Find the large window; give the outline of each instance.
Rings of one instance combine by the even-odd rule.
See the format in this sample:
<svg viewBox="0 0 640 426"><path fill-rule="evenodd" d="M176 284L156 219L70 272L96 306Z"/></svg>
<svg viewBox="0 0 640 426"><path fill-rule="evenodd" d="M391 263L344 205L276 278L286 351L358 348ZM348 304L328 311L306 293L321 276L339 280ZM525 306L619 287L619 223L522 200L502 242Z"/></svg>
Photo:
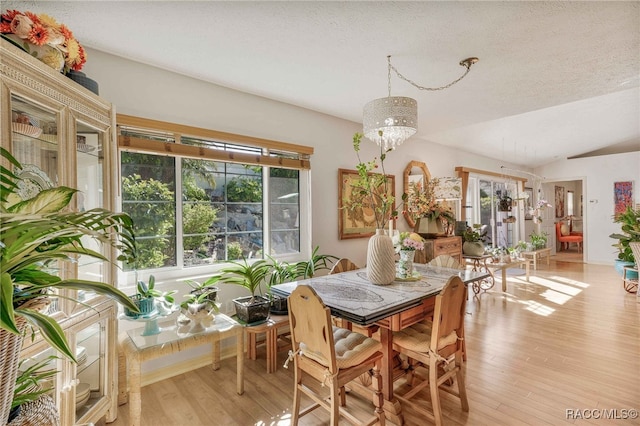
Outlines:
<svg viewBox="0 0 640 426"><path fill-rule="evenodd" d="M294 156L273 149L215 141L167 132L153 131L119 125L120 136L122 183L122 209L133 218L140 249L137 265L126 265L126 269L140 271L162 268L170 270L212 265L243 258L262 258L266 255L281 257L298 256L302 247L310 247L309 238L300 229L309 221L301 220L301 214L309 215L308 207L301 207L301 199L308 201L308 194L301 196L300 188L308 184L308 174L303 167L280 167L276 165L308 165L308 161L303 161ZM242 162L231 161L236 157L242 158Z"/></svg>

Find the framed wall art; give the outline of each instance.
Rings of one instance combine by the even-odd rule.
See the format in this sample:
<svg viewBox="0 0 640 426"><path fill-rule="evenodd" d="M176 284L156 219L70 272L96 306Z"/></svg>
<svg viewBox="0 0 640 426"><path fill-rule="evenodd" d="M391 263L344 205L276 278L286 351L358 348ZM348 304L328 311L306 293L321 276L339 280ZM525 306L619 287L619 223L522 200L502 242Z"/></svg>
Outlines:
<svg viewBox="0 0 640 426"><path fill-rule="evenodd" d="M565 211L564 207L565 203L565 188L562 186L555 186L555 218L561 218L565 216Z"/></svg>
<svg viewBox="0 0 640 426"><path fill-rule="evenodd" d="M338 207L339 221L339 239L364 238L374 235L376 227L375 215L373 209L369 207L370 203L364 195L354 190L354 183L360 179L357 170L338 169L339 194ZM395 177L392 175L387 175L389 183L388 188L388 194L395 197ZM378 189L383 192L383 187Z"/></svg>
<svg viewBox="0 0 640 426"><path fill-rule="evenodd" d="M525 220L532 220L534 215L530 214L533 212L533 188L524 187L524 193L526 194L525 199L524 206L525 216Z"/></svg>
<svg viewBox="0 0 640 426"><path fill-rule="evenodd" d="M633 181L624 181L622 182L614 182L614 216L618 217L617 216L625 211L629 205L630 206L633 207L634 200L633 199Z"/></svg>

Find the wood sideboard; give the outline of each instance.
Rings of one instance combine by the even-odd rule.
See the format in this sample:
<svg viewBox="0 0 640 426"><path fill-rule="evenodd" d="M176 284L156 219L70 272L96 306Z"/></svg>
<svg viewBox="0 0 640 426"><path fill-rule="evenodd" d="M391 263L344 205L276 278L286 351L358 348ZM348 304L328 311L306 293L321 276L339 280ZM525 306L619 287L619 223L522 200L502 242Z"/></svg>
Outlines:
<svg viewBox="0 0 640 426"><path fill-rule="evenodd" d="M417 250L415 256L414 261L418 263L427 263L437 256L446 254L453 257L461 264L463 263L462 254L462 238L459 236L450 236L448 237L443 237L432 239L425 239L425 246L423 250Z"/></svg>

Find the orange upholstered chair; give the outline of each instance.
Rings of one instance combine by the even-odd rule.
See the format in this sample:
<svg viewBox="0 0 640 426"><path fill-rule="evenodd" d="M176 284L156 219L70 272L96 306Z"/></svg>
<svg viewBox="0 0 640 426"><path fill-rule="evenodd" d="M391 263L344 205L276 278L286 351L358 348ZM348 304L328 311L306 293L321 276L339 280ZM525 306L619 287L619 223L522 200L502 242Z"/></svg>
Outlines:
<svg viewBox="0 0 640 426"><path fill-rule="evenodd" d="M569 229L567 225L560 222L555 223L556 231L556 238L558 243L560 243L560 252L566 247L568 251L570 243L576 243L580 252L582 252L583 246L583 236L581 235L570 234Z"/></svg>

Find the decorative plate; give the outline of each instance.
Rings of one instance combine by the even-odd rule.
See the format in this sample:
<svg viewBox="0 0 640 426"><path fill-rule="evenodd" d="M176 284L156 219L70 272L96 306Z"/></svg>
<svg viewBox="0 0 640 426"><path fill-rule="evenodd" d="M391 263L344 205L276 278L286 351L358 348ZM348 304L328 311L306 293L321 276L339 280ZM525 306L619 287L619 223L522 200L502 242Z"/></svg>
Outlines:
<svg viewBox="0 0 640 426"><path fill-rule="evenodd" d="M33 164L26 164L15 174L21 179L18 184L17 194L24 200L30 199L43 190L53 188L54 184L45 172Z"/></svg>
<svg viewBox="0 0 640 426"><path fill-rule="evenodd" d="M413 274L409 277L404 278L398 277L396 275L395 281L403 282L407 282L416 281L420 280L422 276L421 274L417 272L413 272Z"/></svg>

